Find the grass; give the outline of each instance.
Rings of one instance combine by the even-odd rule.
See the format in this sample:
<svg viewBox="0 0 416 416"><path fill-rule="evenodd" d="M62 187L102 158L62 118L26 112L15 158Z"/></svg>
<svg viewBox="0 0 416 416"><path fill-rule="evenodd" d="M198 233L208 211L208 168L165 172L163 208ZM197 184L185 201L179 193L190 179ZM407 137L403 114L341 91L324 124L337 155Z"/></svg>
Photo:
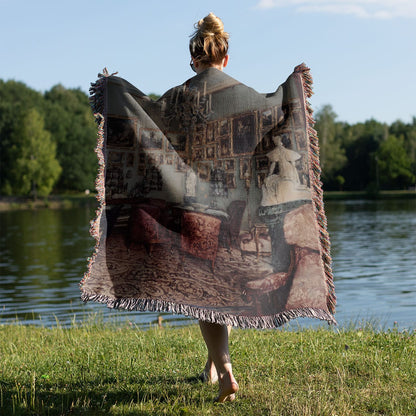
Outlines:
<svg viewBox="0 0 416 416"><path fill-rule="evenodd" d="M416 332L394 330L379 332L370 328L333 330L324 328L301 330L276 330L272 331L234 330L229 340L235 375L241 387L235 402L220 405L212 403L218 387L201 383L195 377L202 369L206 356L206 350L197 326L142 330L131 324L102 323L95 321L82 326L45 328L15 324L0 326L0 415L291 415L416 415Z"/></svg>

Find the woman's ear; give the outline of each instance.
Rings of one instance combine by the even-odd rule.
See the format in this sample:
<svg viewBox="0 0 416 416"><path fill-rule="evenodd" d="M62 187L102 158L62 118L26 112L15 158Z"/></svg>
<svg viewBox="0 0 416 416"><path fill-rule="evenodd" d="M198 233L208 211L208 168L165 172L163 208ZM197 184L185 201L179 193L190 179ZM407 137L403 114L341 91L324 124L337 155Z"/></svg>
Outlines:
<svg viewBox="0 0 416 416"><path fill-rule="evenodd" d="M223 61L223 67L225 68L227 66L229 58L229 57L228 53L224 58Z"/></svg>

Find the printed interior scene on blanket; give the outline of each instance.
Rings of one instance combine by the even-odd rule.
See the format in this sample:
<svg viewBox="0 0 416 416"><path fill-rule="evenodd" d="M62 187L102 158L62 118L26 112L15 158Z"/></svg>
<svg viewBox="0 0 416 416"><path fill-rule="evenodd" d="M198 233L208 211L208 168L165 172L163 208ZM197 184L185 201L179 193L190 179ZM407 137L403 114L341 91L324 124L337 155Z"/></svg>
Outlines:
<svg viewBox="0 0 416 416"><path fill-rule="evenodd" d="M92 103L99 126L98 154L100 165L97 187L100 204L92 229L97 244L81 286L83 299L106 303L109 307L133 310L170 311L209 321L243 327L267 328L276 327L295 317L314 317L334 323L335 296L320 177L318 140L313 127L312 112L307 100L311 93L311 78L307 67L301 64L273 94L260 94L215 68L209 68L181 85L170 90L157 101L152 100L124 79L104 73L92 87Z"/></svg>

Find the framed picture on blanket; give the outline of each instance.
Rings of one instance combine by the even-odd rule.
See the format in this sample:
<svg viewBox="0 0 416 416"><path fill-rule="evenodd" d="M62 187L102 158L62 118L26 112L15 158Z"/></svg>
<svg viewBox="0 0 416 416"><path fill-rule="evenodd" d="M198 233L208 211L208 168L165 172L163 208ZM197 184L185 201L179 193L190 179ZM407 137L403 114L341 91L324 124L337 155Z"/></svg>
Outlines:
<svg viewBox="0 0 416 416"><path fill-rule="evenodd" d="M232 149L234 154L242 154L252 152L254 148L257 141L256 138L256 134L257 120L256 113L250 113L243 116L239 117L233 119L233 145Z"/></svg>
<svg viewBox="0 0 416 416"><path fill-rule="evenodd" d="M240 179L246 179L248 176L250 179L251 175L251 160L248 158L241 158L240 161Z"/></svg>
<svg viewBox="0 0 416 416"><path fill-rule="evenodd" d="M107 139L106 143L107 147L126 148L132 148L135 143L137 138L136 131L136 121L133 119L113 117L108 117L107 122Z"/></svg>
<svg viewBox="0 0 416 416"><path fill-rule="evenodd" d="M163 141L162 139L163 137L162 133L158 130L154 129L141 128L141 143L144 149L155 149L160 150L162 149Z"/></svg>
<svg viewBox="0 0 416 416"><path fill-rule="evenodd" d="M197 168L198 174L200 178L201 179L205 181L209 181L210 179L211 163L209 163L199 162Z"/></svg>

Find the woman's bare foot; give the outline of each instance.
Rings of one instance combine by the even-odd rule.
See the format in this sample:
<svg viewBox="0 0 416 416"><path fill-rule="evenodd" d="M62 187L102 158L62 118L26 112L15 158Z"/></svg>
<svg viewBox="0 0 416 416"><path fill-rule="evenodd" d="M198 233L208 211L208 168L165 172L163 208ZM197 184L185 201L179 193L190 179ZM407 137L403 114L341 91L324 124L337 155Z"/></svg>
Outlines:
<svg viewBox="0 0 416 416"><path fill-rule="evenodd" d="M205 367L203 371L200 375L199 378L204 382L211 383L209 384L214 384L219 381L218 380L218 376L217 371L213 362L212 359L208 358Z"/></svg>
<svg viewBox="0 0 416 416"><path fill-rule="evenodd" d="M232 373L225 373L219 380L219 385L220 387L218 396L215 400L216 402L221 403L229 401L233 401L235 398L235 393L238 391L239 387Z"/></svg>

